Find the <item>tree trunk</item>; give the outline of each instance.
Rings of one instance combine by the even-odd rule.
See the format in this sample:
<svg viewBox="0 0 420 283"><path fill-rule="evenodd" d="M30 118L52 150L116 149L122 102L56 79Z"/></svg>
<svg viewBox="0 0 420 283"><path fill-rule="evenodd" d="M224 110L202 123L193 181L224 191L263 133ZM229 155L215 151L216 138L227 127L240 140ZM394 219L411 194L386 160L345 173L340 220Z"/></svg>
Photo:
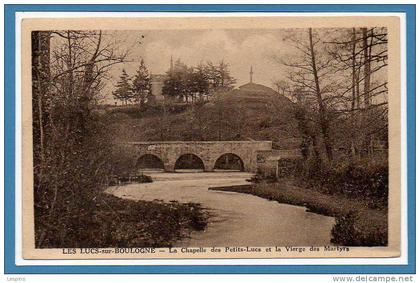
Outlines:
<svg viewBox="0 0 420 283"><path fill-rule="evenodd" d="M352 94L351 109L353 115L353 113L355 108L356 98L356 32L355 28L353 28L352 33Z"/></svg>
<svg viewBox="0 0 420 283"><path fill-rule="evenodd" d="M34 164L39 166L40 170L39 175L42 176L42 169L45 156L45 150L46 128L45 122L46 118L44 114L48 105L44 101L48 94L50 75L49 63L50 65L50 33L48 32L34 31L36 32L32 32L32 94L33 128L34 158Z"/></svg>
<svg viewBox="0 0 420 283"><path fill-rule="evenodd" d="M365 121L368 117L368 112L371 102L370 92L371 70L371 50L370 52L371 47L368 43L368 39L369 37L367 28L362 28L363 40L363 52L364 74L364 91L363 95L364 99L364 107L362 123L367 123ZM367 154L369 155L370 150L369 149L371 142L371 138L366 132L363 138L363 147ZM365 132L368 130L365 128Z"/></svg>
<svg viewBox="0 0 420 283"><path fill-rule="evenodd" d="M33 138L34 185L35 191L35 202L39 203L41 194L40 190L44 177L45 157L46 149L45 149L48 127L46 122L48 119L48 105L47 101L49 91L50 75L50 33L48 32L35 31L31 33L32 55L32 114L33 120L32 124ZM40 246L46 235L45 229L39 233L40 235L36 240L36 246Z"/></svg>
<svg viewBox="0 0 420 283"><path fill-rule="evenodd" d="M363 38L363 48L364 68L364 95L363 93L364 99L364 105L366 109L369 108L370 104L370 87L371 65L370 60L371 62L370 54L370 50L369 52L370 47L368 44L368 35L367 28L362 28Z"/></svg>
<svg viewBox="0 0 420 283"><path fill-rule="evenodd" d="M326 155L330 162L333 158L332 148L329 134L329 124L326 116L326 112L324 102L322 98L321 89L320 90L319 80L316 62L316 55L314 49L312 30L312 28L309 28L309 39L311 59L312 70L314 79L316 94L318 105L319 110L320 126L323 137Z"/></svg>
<svg viewBox="0 0 420 283"><path fill-rule="evenodd" d="M355 115L356 101L356 95L358 95L356 91L357 78L356 71L356 30L354 27L352 30L352 92L351 111L351 115L352 133L350 149L350 154L351 156L355 156L356 152L356 145L354 141L356 135L355 131L356 129L355 125L356 125Z"/></svg>
<svg viewBox="0 0 420 283"><path fill-rule="evenodd" d="M79 115L81 132L84 133L86 129L86 122L90 114L90 105L92 101L94 94L92 90L92 84L94 83L95 79L94 73L94 69L99 52L101 46L102 36L102 31L99 31L98 40L96 44L95 50L86 65L84 69L83 80L82 93L79 94Z"/></svg>

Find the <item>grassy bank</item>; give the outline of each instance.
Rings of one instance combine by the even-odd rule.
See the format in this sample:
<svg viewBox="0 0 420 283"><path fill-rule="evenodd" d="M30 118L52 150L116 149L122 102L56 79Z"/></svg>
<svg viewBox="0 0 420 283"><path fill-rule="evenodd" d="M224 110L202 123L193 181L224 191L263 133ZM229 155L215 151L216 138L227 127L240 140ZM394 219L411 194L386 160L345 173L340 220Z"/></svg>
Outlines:
<svg viewBox="0 0 420 283"><path fill-rule="evenodd" d="M109 130L117 140L122 142L131 141L155 141L159 140L172 141L184 140L189 141L241 140L251 138L257 140L272 140L275 147L287 149L294 149L301 141L295 138L300 136L294 118L292 103L272 90L266 93L262 92L252 93L246 91L236 90L225 94L220 94L209 102L186 105L181 107L170 104L166 108L149 106L142 110L137 107L120 107L107 111L104 115L109 121ZM242 119L237 119L238 115Z"/></svg>
<svg viewBox="0 0 420 283"><path fill-rule="evenodd" d="M369 208L369 203L359 199L352 199L342 195L333 195L324 193L314 190L295 186L292 181L283 181L275 183L262 183L251 185L215 188L210 188L214 190L229 191L241 193L247 193L267 199L289 204L307 207L309 211L328 216L336 217L336 223L333 228L332 233L332 242L340 245L357 246L387 246L388 230L387 209L375 209Z"/></svg>
<svg viewBox="0 0 420 283"><path fill-rule="evenodd" d="M74 223L73 227L63 227L59 225L52 227L45 227L42 222L42 216L37 217L39 222L37 226L37 239L44 236L45 240L39 248L102 247L171 247L177 240L188 236L194 230L203 230L206 226L207 214L198 204L171 202L171 203L125 200L106 194L99 194L92 203L95 207L85 218L60 223ZM45 231L49 234L42 236Z"/></svg>

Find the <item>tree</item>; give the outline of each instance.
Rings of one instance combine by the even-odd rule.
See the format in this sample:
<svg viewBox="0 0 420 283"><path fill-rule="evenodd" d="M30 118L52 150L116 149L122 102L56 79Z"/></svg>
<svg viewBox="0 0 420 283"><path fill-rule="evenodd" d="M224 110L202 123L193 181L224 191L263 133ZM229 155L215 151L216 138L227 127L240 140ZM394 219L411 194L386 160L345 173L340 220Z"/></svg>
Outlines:
<svg viewBox="0 0 420 283"><path fill-rule="evenodd" d="M176 97L182 99L188 100L187 83L187 77L188 67L178 59L170 70L166 72L167 78L164 82L164 87L163 85L162 92L164 96L171 97Z"/></svg>
<svg viewBox="0 0 420 283"><path fill-rule="evenodd" d="M151 92L151 86L150 75L148 70L145 64L143 59L141 59L141 62L139 67L134 78L132 85L132 91L134 98L141 106L150 98Z"/></svg>
<svg viewBox="0 0 420 283"><path fill-rule="evenodd" d="M33 91L32 95L33 131L34 157L34 164L41 164L44 162L45 154L45 134L47 131L46 127L47 125L49 109L49 102L48 98L50 89L49 85L50 81L50 44L51 32L46 32L34 31L31 36L32 38L32 85ZM34 168L40 170L36 176L42 176L42 172L43 166L39 166Z"/></svg>
<svg viewBox="0 0 420 283"><path fill-rule="evenodd" d="M197 91L200 97L207 97L209 94L210 89L209 76L206 72L206 69L204 65L200 63L195 69L195 73L194 74L195 78L194 79L196 82Z"/></svg>
<svg viewBox="0 0 420 283"><path fill-rule="evenodd" d="M289 79L295 88L303 90L305 103L310 104L317 113L316 126L322 137L325 155L330 162L333 158L333 146L330 134L330 116L327 103L331 103L334 98L334 91L337 86L335 80L331 79L333 73L330 66L331 60L328 56L322 56L325 50L324 45L319 35L310 28L303 32L294 33L289 37L289 41L292 42L298 55L292 58L287 61L283 61L283 64L291 68ZM313 144L318 144L318 141L313 141Z"/></svg>
<svg viewBox="0 0 420 283"><path fill-rule="evenodd" d="M184 92L185 99L188 103L188 98L191 97L191 102L195 102L194 101L198 92L198 88L196 74L194 71L194 68L190 67L188 67L184 73L182 75L182 82L184 86L184 88L185 94Z"/></svg>
<svg viewBox="0 0 420 283"><path fill-rule="evenodd" d="M162 94L166 97L176 97L177 95L177 82L176 78L173 73L168 71L166 74L166 78L164 81L162 89Z"/></svg>
<svg viewBox="0 0 420 283"><path fill-rule="evenodd" d="M209 84L208 79L203 67L201 66L197 66L193 74L193 80L195 84L195 92L202 100L204 97L208 97L209 93Z"/></svg>
<svg viewBox="0 0 420 283"><path fill-rule="evenodd" d="M188 102L190 98L194 102L198 96L199 98L207 97L212 93L219 91L228 91L232 89L236 81L230 74L229 65L222 61L217 66L210 62L205 65L200 63L197 67L189 67L179 60L177 60L172 68L166 72L167 78L164 82L164 85L162 90L163 94L169 97L177 97Z"/></svg>
<svg viewBox="0 0 420 283"><path fill-rule="evenodd" d="M384 71L387 65L387 32L385 28L374 27L372 28L358 28L335 30L331 34L327 41L327 45L329 53L335 60L334 65L338 75L352 79L343 80L342 101L342 109L335 110L340 113L340 120L347 119L350 121L350 128L347 132L352 134L348 137L351 155L369 153L373 139L377 136L383 136L378 132L383 130L386 125L387 105L387 80Z"/></svg>
<svg viewBox="0 0 420 283"><path fill-rule="evenodd" d="M319 66L317 61L314 44L312 28L309 28L308 32L309 38L309 45L311 61L311 65L314 85L315 87L315 92L318 104L319 120L321 131L323 135L324 143L327 157L329 160L333 160L332 145L330 140L329 125L326 110L325 104L323 98L323 94L321 90L320 82L320 78L318 72L323 69L318 69Z"/></svg>
<svg viewBox="0 0 420 283"><path fill-rule="evenodd" d="M332 153L334 148L339 149L345 149L350 157L360 157L373 152L375 142L379 141L386 145L387 117L388 112L387 101L387 78L386 74L387 60L387 29L380 27L307 30L291 29L286 39L291 43L293 50L293 56L288 56L287 60L281 58L280 62L290 68L288 79L292 88L299 91L291 92L303 108L298 111L304 111L305 115L298 115L309 127L299 127L314 130L313 135L305 134L312 139L322 139L311 144L323 145L323 150L330 161L326 140L330 145Z"/></svg>
<svg viewBox="0 0 420 283"><path fill-rule="evenodd" d="M208 62L206 66L206 71L209 82L211 92L228 91L232 90L237 80L230 75L229 64L221 60L218 65L214 65L212 62Z"/></svg>
<svg viewBox="0 0 420 283"><path fill-rule="evenodd" d="M113 93L113 95L116 99L121 100L126 106L129 101L135 97L133 93L132 88L130 84L130 80L129 76L126 72L124 68L120 77L118 83L117 81L116 89Z"/></svg>
<svg viewBox="0 0 420 283"><path fill-rule="evenodd" d="M222 61L224 60L220 61L216 71L219 82L219 90L225 91L229 91L232 90L236 82L236 79L235 79L230 75L229 64Z"/></svg>
<svg viewBox="0 0 420 283"><path fill-rule="evenodd" d="M281 79L282 80L277 80L273 82L274 87L277 89L277 92L285 96L289 91L290 93L290 87L289 83L285 80Z"/></svg>
<svg viewBox="0 0 420 283"><path fill-rule="evenodd" d="M112 65L124 62L126 54L116 52L115 41L104 39L102 31L83 31L62 30L58 31L42 31L32 33L32 42L33 100L34 135L33 139L34 159L34 197L35 219L35 247L57 247L68 241L75 245L85 245L84 230L93 218L94 200L102 186L105 178L109 172L110 143L101 122L95 112L91 110L99 99L104 79Z"/></svg>

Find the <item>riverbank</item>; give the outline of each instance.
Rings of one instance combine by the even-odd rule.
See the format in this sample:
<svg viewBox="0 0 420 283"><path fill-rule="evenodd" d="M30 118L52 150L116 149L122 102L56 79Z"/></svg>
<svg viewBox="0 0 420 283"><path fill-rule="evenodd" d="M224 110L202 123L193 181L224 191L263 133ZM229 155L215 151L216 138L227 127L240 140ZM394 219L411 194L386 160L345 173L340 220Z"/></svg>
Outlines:
<svg viewBox="0 0 420 283"><path fill-rule="evenodd" d="M202 231L207 225L208 214L198 203L181 203L174 201L167 203L156 200L151 201L133 200L122 199L105 193L102 193L95 198L94 209L79 223L86 228L77 230L77 239L83 239L83 241L72 241L72 234L68 233L66 239L59 239L60 233L52 233L48 240L43 242L42 248L59 248L64 247L69 248L96 247L100 248L117 247L124 248L137 247L171 247L179 240L189 237L192 231ZM63 242L68 245L62 246L56 245Z"/></svg>
<svg viewBox="0 0 420 283"><path fill-rule="evenodd" d="M383 246L387 245L388 231L388 220L387 210L383 209L371 209L365 201L358 199L350 199L342 195L333 195L320 192L315 190L298 187L291 180L285 181L284 180L274 183L262 183L249 185L226 187L213 187L208 190L226 191L250 194L266 199L288 204L300 206L305 206L309 211L328 216L332 216L336 218L336 222L331 232L331 241L337 244L351 246Z"/></svg>

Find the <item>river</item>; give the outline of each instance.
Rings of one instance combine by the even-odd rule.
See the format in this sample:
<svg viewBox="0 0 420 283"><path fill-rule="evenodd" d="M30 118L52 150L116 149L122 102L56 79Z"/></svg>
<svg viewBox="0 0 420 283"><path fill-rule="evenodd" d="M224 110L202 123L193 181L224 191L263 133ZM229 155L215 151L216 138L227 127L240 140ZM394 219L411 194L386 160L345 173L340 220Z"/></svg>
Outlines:
<svg viewBox="0 0 420 283"><path fill-rule="evenodd" d="M166 202L174 200L181 202L192 202L201 203L204 208L208 209L211 215L206 231L193 232L190 238L179 241L175 246L205 247L222 246L282 246L291 245L295 246L326 245L330 243L330 232L334 223L334 218L309 212L303 207L289 205L267 200L253 195L230 192L213 191L207 189L211 187L248 184L247 180L252 174L241 172L216 172L204 173L200 172L176 173L153 172L148 174L153 178L153 183L130 184L116 188L109 188L108 192L122 198L140 200L162 200Z"/></svg>

